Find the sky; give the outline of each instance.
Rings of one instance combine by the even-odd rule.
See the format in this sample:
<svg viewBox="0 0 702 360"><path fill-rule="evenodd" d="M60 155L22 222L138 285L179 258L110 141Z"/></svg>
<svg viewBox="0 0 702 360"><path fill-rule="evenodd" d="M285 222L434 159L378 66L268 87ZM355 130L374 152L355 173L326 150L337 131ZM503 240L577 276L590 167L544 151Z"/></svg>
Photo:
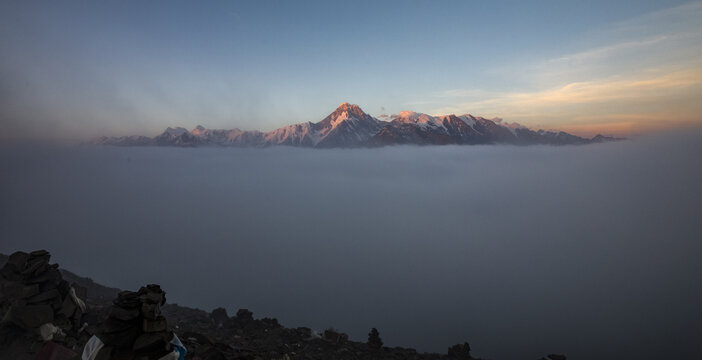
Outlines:
<svg viewBox="0 0 702 360"><path fill-rule="evenodd" d="M582 135L606 134L630 136L657 130L702 125L702 1L557 1L364 1L352 2L336 1L164 2L4 1L0 3L0 111L1 139L82 139L102 135L156 135L169 126L271 130L292 123L321 120L343 102L353 102L375 117L410 110L436 115L469 113L490 118L498 117L534 128L559 129Z"/></svg>

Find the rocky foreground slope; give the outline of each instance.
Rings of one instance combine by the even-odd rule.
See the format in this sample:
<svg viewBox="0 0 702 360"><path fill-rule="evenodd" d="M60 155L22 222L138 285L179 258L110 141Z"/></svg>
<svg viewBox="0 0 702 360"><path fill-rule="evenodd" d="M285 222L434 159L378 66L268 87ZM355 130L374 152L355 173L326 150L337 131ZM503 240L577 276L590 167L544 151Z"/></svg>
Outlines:
<svg viewBox="0 0 702 360"><path fill-rule="evenodd" d="M279 145L303 147L330 148L378 147L390 145L503 144L526 145L542 144L555 145L586 144L617 140L616 138L599 135L589 139L580 137L560 131L533 130L515 123L508 123L498 118L488 119L467 114L458 116L454 115L434 116L408 111L390 117L390 121L379 120L366 113L357 105L342 103L337 109L318 123L308 122L286 126L269 132L216 129L208 129L199 125L190 131L181 127L169 127L161 134L152 138L144 136L102 137L94 140L92 144L124 146L178 146L182 147L205 146L260 147Z"/></svg>
<svg viewBox="0 0 702 360"><path fill-rule="evenodd" d="M125 301L136 293L103 286L48 262L51 255L44 251L15 254L11 258L0 253L0 349L0 360L79 360L85 344L93 334L106 339L120 333L123 329L114 330L115 318L125 318ZM410 348L384 347L379 332L372 328L367 342L352 341L341 331L330 329L318 332L306 327L286 328L273 318L256 319L249 310L241 309L233 316L229 316L224 308L218 308L209 313L205 311L166 303L157 310L165 321L167 328L155 330L172 332L178 336L188 351L184 359L204 360L263 359L320 359L473 359L468 342L450 347L446 354L420 353ZM153 296L153 291L161 291L156 284L141 289ZM106 359L149 359L149 357L118 357L113 350L113 356ZM541 360L566 360L565 356L552 354ZM36 309L43 309L49 313L37 314ZM75 306L82 303L86 306L80 309ZM117 336L112 343L121 339Z"/></svg>

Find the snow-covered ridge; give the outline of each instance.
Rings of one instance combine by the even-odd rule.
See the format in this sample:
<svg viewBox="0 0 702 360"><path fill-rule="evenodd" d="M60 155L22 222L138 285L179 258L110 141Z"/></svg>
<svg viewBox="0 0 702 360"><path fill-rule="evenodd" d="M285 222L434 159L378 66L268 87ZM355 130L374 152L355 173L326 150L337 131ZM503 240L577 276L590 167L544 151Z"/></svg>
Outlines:
<svg viewBox="0 0 702 360"><path fill-rule="evenodd" d="M169 127L163 132L165 133L174 136L179 136L183 134L188 132L186 128L180 127L175 126L173 127Z"/></svg>
<svg viewBox="0 0 702 360"><path fill-rule="evenodd" d="M533 131L519 124L506 122L499 118L488 119L467 114L457 116L452 114L448 115L436 116L410 111L403 111L390 117L391 121L381 121L367 114L357 105L344 102L334 111L318 123L308 122L290 125L267 132L253 131L245 131L238 129L209 129L199 125L189 131L182 127L175 126L169 127L161 134L153 138L143 136L101 137L93 141L94 144L129 146L200 146L205 145L251 147L259 147L279 145L309 147L346 147L379 146L399 144L475 144L484 143L537 144L581 144L614 140L616 139L599 135L591 139L585 139L563 132Z"/></svg>
<svg viewBox="0 0 702 360"><path fill-rule="evenodd" d="M443 127L443 119L440 117L428 115L423 113L419 113L412 111L403 111L398 114L392 116L393 122L400 123L407 123L416 124L420 126L427 127Z"/></svg>

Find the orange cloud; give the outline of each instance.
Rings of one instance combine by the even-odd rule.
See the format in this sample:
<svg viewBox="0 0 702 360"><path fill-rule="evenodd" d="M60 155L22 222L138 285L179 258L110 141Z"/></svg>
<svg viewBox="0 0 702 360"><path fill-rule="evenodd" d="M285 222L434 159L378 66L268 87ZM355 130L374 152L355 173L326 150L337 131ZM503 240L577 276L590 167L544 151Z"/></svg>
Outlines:
<svg viewBox="0 0 702 360"><path fill-rule="evenodd" d="M457 113L470 112L488 116L500 116L509 121L516 121L531 127L556 128L584 135L603 133L623 136L659 130L671 127L702 123L702 67L664 72L660 71L643 72L627 78L618 77L571 83L554 89L532 92L483 94L483 100L462 103L458 106L437 109L435 113Z"/></svg>

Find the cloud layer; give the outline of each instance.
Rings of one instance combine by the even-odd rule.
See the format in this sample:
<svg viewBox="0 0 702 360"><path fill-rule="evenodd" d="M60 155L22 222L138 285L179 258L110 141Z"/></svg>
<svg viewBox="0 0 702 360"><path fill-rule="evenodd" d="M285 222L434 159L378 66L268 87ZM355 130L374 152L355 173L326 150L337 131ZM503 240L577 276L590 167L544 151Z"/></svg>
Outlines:
<svg viewBox="0 0 702 360"><path fill-rule="evenodd" d="M452 344L470 341L476 356L500 359L535 359L548 353L563 352L574 358L611 360L626 359L695 358L699 353L702 293L701 241L702 134L698 131L596 145L567 147L449 146L343 150L195 148L0 148L0 252L48 248L61 266L114 286L133 290L146 283L160 283L168 293L169 301L209 309L223 305L231 312L248 307L258 316L275 316L286 326L336 327L362 341L371 327L377 327L386 343L442 352Z"/></svg>

